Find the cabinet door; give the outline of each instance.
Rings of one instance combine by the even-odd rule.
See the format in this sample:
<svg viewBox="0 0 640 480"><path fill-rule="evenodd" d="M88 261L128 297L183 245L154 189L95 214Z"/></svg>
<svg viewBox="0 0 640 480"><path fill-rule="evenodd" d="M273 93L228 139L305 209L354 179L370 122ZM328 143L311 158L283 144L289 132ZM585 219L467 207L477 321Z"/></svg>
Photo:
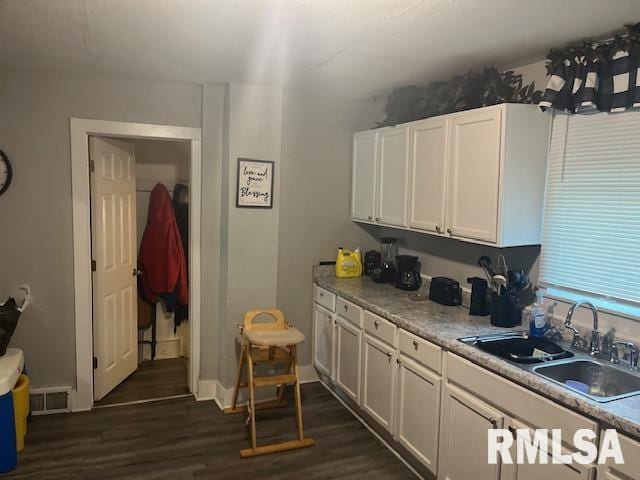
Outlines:
<svg viewBox="0 0 640 480"><path fill-rule="evenodd" d="M623 435L618 435L618 438L622 452L624 464L616 464L611 458L607 458L606 463L598 466L598 480L602 479L607 480L640 480L640 442ZM604 439L604 431L601 435L601 443ZM602 451L602 445L600 445L600 451Z"/></svg>
<svg viewBox="0 0 640 480"><path fill-rule="evenodd" d="M363 371L362 394L362 406L365 411L389 431L392 431L392 421L394 408L395 350L365 333L363 344Z"/></svg>
<svg viewBox="0 0 640 480"><path fill-rule="evenodd" d="M501 110L496 108L481 112L462 114L450 120L449 174L448 187L449 193L447 232L452 236L492 242L497 242L497 233L499 198L501 135Z"/></svg>
<svg viewBox="0 0 640 480"><path fill-rule="evenodd" d="M317 369L331 378L333 378L334 325L333 317L332 313L316 304L314 304L314 309L313 313L314 319L314 338L313 342L314 352L314 363Z"/></svg>
<svg viewBox="0 0 640 480"><path fill-rule="evenodd" d="M407 194L408 142L408 126L398 126L379 131L379 160L378 205L376 218L380 223L395 226L406 226Z"/></svg>
<svg viewBox="0 0 640 480"><path fill-rule="evenodd" d="M547 454L547 464L539 463L540 455L539 450L536 456L536 462L531 464L527 463L517 464L517 443L514 439L514 443L510 451L513 463L511 464L503 464L502 469L501 480L538 480L542 479L565 480L591 480L595 471L595 467L588 465L581 465L575 462L571 465L559 464L553 464L553 458L550 451ZM530 427L511 419L509 430L515 429L519 430L526 429ZM563 448L563 453L567 454L571 452ZM532 430L530 434L532 439L534 434Z"/></svg>
<svg viewBox="0 0 640 480"><path fill-rule="evenodd" d="M375 215L377 164L378 132L362 132L354 134L353 147L352 186L352 208L351 215L353 219L368 221L373 221Z"/></svg>
<svg viewBox="0 0 640 480"><path fill-rule="evenodd" d="M488 430L495 428L503 428L504 422L504 415L474 397L451 385L447 384L445 390L441 429L438 478L450 480L499 480L501 467L500 462L493 465L487 463L487 456Z"/></svg>
<svg viewBox="0 0 640 480"><path fill-rule="evenodd" d="M447 156L446 158L447 123L446 119L432 119L410 125L410 177L409 227L439 233L444 230L446 170Z"/></svg>
<svg viewBox="0 0 640 480"><path fill-rule="evenodd" d="M435 476L437 472L437 463L441 389L441 381L440 377L424 368L417 365L405 357L399 357L398 362L397 399L396 434L397 440L430 470Z"/></svg>
<svg viewBox="0 0 640 480"><path fill-rule="evenodd" d="M352 325L348 320L338 317L337 322L336 382L339 388L354 401L359 402L360 394L361 360L362 331L358 328Z"/></svg>

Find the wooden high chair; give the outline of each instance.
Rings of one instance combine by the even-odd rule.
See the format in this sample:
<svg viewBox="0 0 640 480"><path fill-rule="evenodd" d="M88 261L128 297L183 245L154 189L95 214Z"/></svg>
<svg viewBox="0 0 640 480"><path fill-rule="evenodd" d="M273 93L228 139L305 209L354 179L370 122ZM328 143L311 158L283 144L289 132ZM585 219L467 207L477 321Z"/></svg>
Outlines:
<svg viewBox="0 0 640 480"><path fill-rule="evenodd" d="M251 447L240 451L240 455L244 458L264 454L308 447L314 445L314 439L304 438L299 375L296 357L296 347L306 339L300 331L286 323L283 312L277 309L253 310L246 313L241 328L241 348L236 386L234 391L232 407L225 409L224 414L248 412L247 422L250 427ZM283 398L284 390L287 384L293 384L295 395L295 412L298 440L271 444L257 447L256 439L256 410L286 406L286 402ZM285 374L259 377L254 376L253 365L287 363ZM255 398L255 387L278 385L277 399L256 403ZM249 398L247 404L240 406L236 405L240 388L249 388ZM273 316L274 322L256 323L253 321L261 315ZM243 372L245 364L247 365L247 380L243 382Z"/></svg>

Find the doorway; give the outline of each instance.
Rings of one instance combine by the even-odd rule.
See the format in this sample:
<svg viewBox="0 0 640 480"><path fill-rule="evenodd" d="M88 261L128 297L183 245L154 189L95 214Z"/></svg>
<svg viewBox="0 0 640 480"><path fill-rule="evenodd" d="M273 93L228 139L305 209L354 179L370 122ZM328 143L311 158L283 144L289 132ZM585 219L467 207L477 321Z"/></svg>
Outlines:
<svg viewBox="0 0 640 480"><path fill-rule="evenodd" d="M187 265L189 246L189 146L187 142L156 139L131 139L91 136L89 140L91 199L93 293L94 405L101 406L152 400L189 394L188 370L189 344L188 272ZM145 284L152 280L165 285L165 290L151 293ZM178 289L182 285L185 298L179 298ZM141 265L143 253L148 269Z"/></svg>
<svg viewBox="0 0 640 480"><path fill-rule="evenodd" d="M92 241L90 208L89 139L93 137L106 137L129 144L144 141L180 142L182 151L188 153L189 191L190 208L188 213L189 231L189 249L188 270L191 281L189 287L189 299L188 332L182 332L188 339L179 347L175 346L181 342L175 339L163 346L157 343L157 354L164 355L177 349L183 352L187 349L188 391L197 396L200 365L200 222L201 200L201 129L194 128L79 119L72 118L70 123L71 137L74 255L75 314L76 326L76 387L71 396L73 411L90 410L94 404L94 325L91 245ZM136 327L135 352L128 355L141 358L148 357L150 347L137 349L137 331ZM131 359L127 358L127 368L131 368ZM120 354L131 352L131 348L126 348ZM128 276L133 279L133 265ZM156 371L155 376L160 377L166 376ZM148 369L138 369L148 375ZM134 244L131 249L137 254Z"/></svg>

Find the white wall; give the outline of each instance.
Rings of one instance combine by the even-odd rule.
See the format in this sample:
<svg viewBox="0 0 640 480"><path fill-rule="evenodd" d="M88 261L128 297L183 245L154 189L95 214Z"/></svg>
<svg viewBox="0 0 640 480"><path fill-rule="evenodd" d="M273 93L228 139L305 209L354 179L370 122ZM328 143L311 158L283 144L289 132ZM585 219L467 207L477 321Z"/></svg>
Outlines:
<svg viewBox="0 0 640 480"><path fill-rule="evenodd" d="M253 85L229 84L227 90L227 108L225 114L225 146L223 179L227 188L223 191L222 222L224 276L221 278L224 302L221 330L219 378L225 386L233 382L237 361L236 339L238 331L237 327L241 322L245 312L253 308L273 308L277 302L278 222L280 202L279 190L280 178L282 108L282 92L278 88ZM236 208L237 158L245 158L275 161L273 209L258 209Z"/></svg>
<svg viewBox="0 0 640 480"><path fill-rule="evenodd" d="M285 94L283 106L282 139L282 158L280 172L280 209L277 304L285 313L287 319L303 332L308 340L299 348L299 361L302 365L311 363L312 288L311 281L312 266L322 260L335 260L338 247L369 249L378 247L374 234L378 227L364 227L350 221L351 165L352 136L355 131L372 128L381 118L381 104L372 102L353 102L294 94Z"/></svg>
<svg viewBox="0 0 640 480"><path fill-rule="evenodd" d="M69 118L74 117L199 127L201 120L201 88L197 86L83 77L48 76L43 74L3 70L0 76L0 147L11 157L14 167L14 180L12 186L0 199L0 214L4 230L0 259L0 296L5 296L22 283L31 284L35 301L22 317L11 344L23 348L34 387L59 386L74 386L75 380L74 309Z"/></svg>

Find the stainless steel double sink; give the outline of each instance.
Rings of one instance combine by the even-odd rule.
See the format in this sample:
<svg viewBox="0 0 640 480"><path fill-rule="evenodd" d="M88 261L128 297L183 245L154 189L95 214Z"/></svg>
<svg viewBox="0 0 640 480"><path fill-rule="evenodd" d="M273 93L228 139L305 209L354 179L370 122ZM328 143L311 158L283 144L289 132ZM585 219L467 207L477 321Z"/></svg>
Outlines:
<svg viewBox="0 0 640 480"><path fill-rule="evenodd" d="M511 332L509 333L459 338L460 341L503 359L521 368L598 402L608 402L640 394L640 374L617 365L611 365L603 361L599 361L590 356L549 340L530 337L524 332Z"/></svg>

